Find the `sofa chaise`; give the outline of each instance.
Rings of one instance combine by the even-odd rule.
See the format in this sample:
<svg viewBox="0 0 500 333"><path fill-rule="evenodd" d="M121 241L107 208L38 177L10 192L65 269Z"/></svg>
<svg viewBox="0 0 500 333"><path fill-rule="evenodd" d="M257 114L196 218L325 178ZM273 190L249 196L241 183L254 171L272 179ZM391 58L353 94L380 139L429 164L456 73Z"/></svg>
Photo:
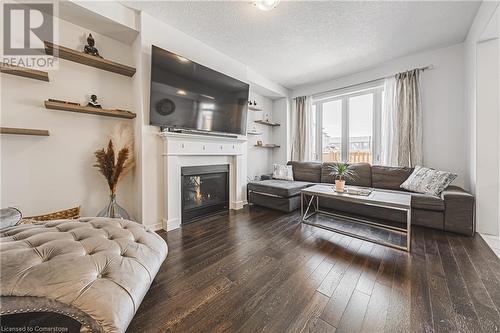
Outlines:
<svg viewBox="0 0 500 333"><path fill-rule="evenodd" d="M387 191L403 191L412 195L412 224L468 235L473 235L475 231L474 224L474 196L457 186L450 186L443 191L439 197L430 195L404 191L399 187L413 172L413 168L401 167L373 166L367 163L358 163L352 165L356 175L353 179L345 181L347 185L372 188ZM279 210L286 212L290 212L300 208L300 191L305 188L319 183L333 184L335 180L329 173L328 166L334 163L300 162L288 162L292 165L294 181L269 179L248 183L248 189L249 203ZM406 218L404 213L389 209L370 207L340 200L320 200L320 206L345 213L401 223L405 222Z"/></svg>

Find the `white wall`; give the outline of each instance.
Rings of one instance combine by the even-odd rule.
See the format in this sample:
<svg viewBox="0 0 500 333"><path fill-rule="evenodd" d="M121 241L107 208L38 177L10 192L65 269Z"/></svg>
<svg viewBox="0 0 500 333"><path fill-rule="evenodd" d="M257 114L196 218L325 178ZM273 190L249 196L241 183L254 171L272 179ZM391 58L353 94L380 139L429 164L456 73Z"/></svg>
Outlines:
<svg viewBox="0 0 500 333"><path fill-rule="evenodd" d="M273 141L281 144L281 147L279 149L275 149L273 155L273 163L283 164L288 162L291 157L291 140L290 117L291 107L289 98L282 98L273 101L273 117L275 121L281 124L281 126L274 129L273 134Z"/></svg>
<svg viewBox="0 0 500 333"><path fill-rule="evenodd" d="M240 80L249 83L252 91L267 92L273 97L288 93L286 89L267 80L250 69L245 65L231 58L202 42L146 14L141 11L141 20L140 53L135 61L138 69L135 79L134 86L141 90L141 95L136 103L139 107L142 114L140 118L141 125L139 130L136 134L141 143L139 148L141 152L140 159L140 176L137 184L142 194L140 205L141 216L140 220L145 224L157 228L165 215L164 208L164 186L165 178L163 174L163 166L161 156L163 147L162 141L158 135L159 127L149 125L149 102L151 54L151 44L178 54ZM272 157L263 159L263 163L248 159L251 170L254 166L259 173L269 169L264 164L270 162ZM270 101L262 101L265 105L272 109ZM257 81L254 89L252 80ZM251 137L250 144L256 139Z"/></svg>
<svg viewBox="0 0 500 333"><path fill-rule="evenodd" d="M500 57L498 36L500 36L500 7L493 7L483 5L476 17L468 39L470 56L475 61L468 64L471 75L474 75L472 83L474 90L469 92L469 99L474 102L470 110L470 116L473 120L473 126L470 130L472 137L471 148L472 162L470 175L474 181L474 188L476 196L476 221L478 233L493 235L498 237L500 228L500 141Z"/></svg>
<svg viewBox="0 0 500 333"><path fill-rule="evenodd" d="M128 44L132 44L138 35L138 16L135 11L128 8L116 1L71 1L49 0L57 6L55 12L60 18L84 28L93 30L101 34L122 42Z"/></svg>
<svg viewBox="0 0 500 333"><path fill-rule="evenodd" d="M499 199L500 195L499 176L500 129L499 100L499 46L498 39L494 39L478 43L477 52L477 94L476 117L477 130L476 139L477 144L476 149L477 164L476 169L476 202L477 232L498 236L499 228Z"/></svg>
<svg viewBox="0 0 500 333"><path fill-rule="evenodd" d="M265 115L268 114L270 119L274 122L273 108L273 104L272 100L266 97L250 91L249 98L252 101L256 100L258 108L262 108L262 111L248 111L247 126L248 130L255 130L263 135L247 135L248 142L247 143L247 176L249 180L253 180L257 176L259 177L264 174L272 173L272 166L274 149L254 147L258 140L262 140L264 144L275 143L273 133L276 129L272 127L255 123L254 121L264 119Z"/></svg>
<svg viewBox="0 0 500 333"><path fill-rule="evenodd" d="M476 85L477 81L476 74L477 69L476 64L477 44L499 5L498 2L483 1L470 28L464 46L465 50L465 122L467 125L465 129L466 137L466 155L468 162L466 166L467 176L466 183L475 194L476 186L476 135L477 131L476 120Z"/></svg>
<svg viewBox="0 0 500 333"><path fill-rule="evenodd" d="M423 52L400 58L384 63L372 69L311 86L299 87L292 92L292 96L310 95L386 77L406 70L429 65L434 65L434 69L424 72L421 77L423 120L423 136L424 164L429 167L456 172L459 176L454 183L463 187L466 177L465 132L464 103L463 99L464 93L464 69L463 44L458 44L449 47Z"/></svg>
<svg viewBox="0 0 500 333"><path fill-rule="evenodd" d="M51 72L49 83L1 74L1 126L50 129L51 137L1 136L1 207L18 205L26 216L82 205L82 215L93 216L107 203L108 191L103 178L94 167L94 151L104 146L113 127L121 123L131 124L135 129L136 167L134 172L124 179L118 190L118 200L136 220L158 229L164 214L164 179L161 156L163 142L158 138L159 128L149 125L149 97L151 44L155 45L172 51L250 84L253 91L258 91L264 105L272 114L273 103L268 97L276 98L287 96L288 90L253 71L245 65L170 26L147 15L127 13L127 21L123 22L123 14L120 10L113 14L118 15L117 22L109 20L95 28L100 32L108 34L110 29L116 28L116 32L123 41L130 38L119 34L126 29L133 31L136 27L142 31L131 45L124 44L95 31L60 20L60 44L75 49L83 49L86 36L91 31L102 55L108 59L135 66L137 71L133 79L64 60L59 61L59 69ZM90 94L96 94L104 107L127 109L137 113L137 118L132 121L44 109L43 101L50 98L86 103ZM256 150L249 167L253 174L269 173L272 164L273 151ZM85 9L85 15L93 20L102 20L104 13L95 13L91 7ZM274 141L270 130L263 138L267 142ZM78 16L76 6L70 13ZM92 24L79 17L87 26ZM110 8L106 6L106 15Z"/></svg>
<svg viewBox="0 0 500 333"><path fill-rule="evenodd" d="M479 70L478 53L480 47L478 43L484 36L485 31L495 15L500 15L498 11L499 6L499 2L483 2L479 9L468 33L465 43L465 106L466 128L466 136L467 148L466 155L469 162L467 166L467 179L472 191L476 194L476 227L479 232L492 233L494 236L498 234L498 226L493 225L499 220L493 217L499 205L498 201L494 203L487 197L488 193L494 193L492 197L499 197L498 193L495 194L487 180L483 178L484 171L489 172L489 170L484 170L482 160L484 156L478 148L483 140L482 134L488 129L483 128L483 123L482 118L478 113L478 91L478 74Z"/></svg>
<svg viewBox="0 0 500 333"><path fill-rule="evenodd" d="M47 129L51 132L49 137L1 135L1 207L18 206L25 216L41 214L74 206L82 205L82 216L93 216L106 205L109 196L105 180L94 167L94 152L107 144L107 139L114 126L122 123L133 124L134 120L127 120L44 109L43 101L50 98L86 103L90 94L96 94L104 107L125 109L134 111L132 97L132 79L123 76L64 60L60 60L58 69L49 72L50 82L44 82L5 74L1 74L2 87L1 92L1 126ZM70 48L82 49L86 42L86 36L90 31L96 40L96 45L104 57L129 65L133 65L133 57L131 47L89 30L58 19L60 36L59 43ZM136 207L136 194L132 185L132 175L128 175L119 186L117 201L133 216L137 218Z"/></svg>
<svg viewBox="0 0 500 333"><path fill-rule="evenodd" d="M248 136L248 169L247 174L249 179L253 179L254 177L272 173L272 167L273 163L284 164L290 160L290 123L289 119L290 115L290 106L288 98L281 98L272 100L268 98L251 91L250 100L256 99L263 107L263 112L255 112L249 111L248 129L255 128L258 132L262 132L263 136ZM264 119L266 112L270 115L271 120L280 124L277 128L263 125L255 124L254 120ZM281 145L281 148L269 149L265 149L254 146L257 140L261 140L265 143L272 143Z"/></svg>

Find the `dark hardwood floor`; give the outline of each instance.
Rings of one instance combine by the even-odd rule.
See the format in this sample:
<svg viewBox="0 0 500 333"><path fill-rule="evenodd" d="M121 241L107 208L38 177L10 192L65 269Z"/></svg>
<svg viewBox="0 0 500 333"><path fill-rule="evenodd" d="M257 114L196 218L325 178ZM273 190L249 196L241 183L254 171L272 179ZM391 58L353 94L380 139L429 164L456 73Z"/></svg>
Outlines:
<svg viewBox="0 0 500 333"><path fill-rule="evenodd" d="M169 245L169 255L161 268L129 327L128 332L261 332L494 332L500 330L500 261L479 236L472 238L417 227L413 228L411 254L301 224L298 213L285 214L257 207L248 207L243 211L186 226L180 230L161 233Z"/></svg>

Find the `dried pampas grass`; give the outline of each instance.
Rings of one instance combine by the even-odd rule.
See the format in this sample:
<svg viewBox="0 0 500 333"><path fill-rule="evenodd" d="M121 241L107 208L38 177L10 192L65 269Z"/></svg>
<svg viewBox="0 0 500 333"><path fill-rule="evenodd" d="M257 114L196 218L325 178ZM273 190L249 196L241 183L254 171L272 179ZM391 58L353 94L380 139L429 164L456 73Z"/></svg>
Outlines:
<svg viewBox="0 0 500 333"><path fill-rule="evenodd" d="M113 195L116 193L117 186L123 177L133 168L135 163L134 152L133 131L131 126L122 125L115 128L109 139L107 146L95 152L96 162L94 165L106 179L110 190ZM118 149L118 154L115 154L115 149Z"/></svg>
<svg viewBox="0 0 500 333"><path fill-rule="evenodd" d="M122 177L134 168L135 164L134 138L134 132L133 127L129 124L122 124L115 127L109 139L114 143L116 148L117 147L121 149L127 148L129 153L127 158L124 164L122 173L120 174Z"/></svg>

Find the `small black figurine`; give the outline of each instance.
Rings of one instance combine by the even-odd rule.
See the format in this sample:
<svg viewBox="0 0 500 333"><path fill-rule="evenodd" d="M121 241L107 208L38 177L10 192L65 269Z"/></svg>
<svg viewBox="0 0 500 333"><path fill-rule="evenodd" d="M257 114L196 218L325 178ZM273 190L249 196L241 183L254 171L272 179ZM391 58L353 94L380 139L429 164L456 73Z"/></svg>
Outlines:
<svg viewBox="0 0 500 333"><path fill-rule="evenodd" d="M97 96L93 94L92 96L91 94L91 99L88 103L87 106L97 108L102 108L100 104L97 101Z"/></svg>
<svg viewBox="0 0 500 333"><path fill-rule="evenodd" d="M99 57L100 57L98 49L93 45L95 45L95 41L91 34L88 35L87 40L88 45L85 45L84 49L84 53Z"/></svg>

